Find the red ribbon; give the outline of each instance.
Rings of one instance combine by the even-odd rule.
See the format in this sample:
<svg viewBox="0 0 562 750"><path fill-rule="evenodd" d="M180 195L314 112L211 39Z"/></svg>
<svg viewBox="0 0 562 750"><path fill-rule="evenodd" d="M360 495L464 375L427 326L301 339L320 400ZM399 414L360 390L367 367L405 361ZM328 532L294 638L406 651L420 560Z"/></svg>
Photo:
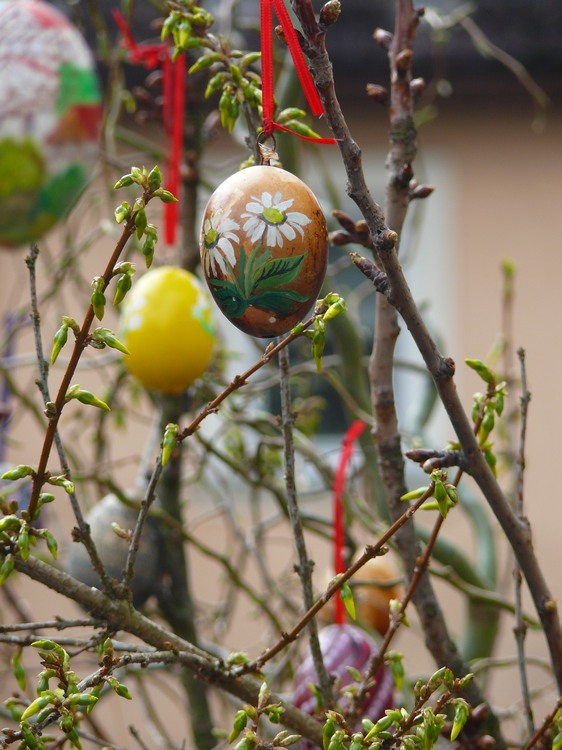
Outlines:
<svg viewBox="0 0 562 750"><path fill-rule="evenodd" d="M137 44L124 17L118 9L113 9L112 13L115 21L122 35L129 59L132 63L144 65L148 70L162 65L163 107L163 119L164 129L170 140L171 145L165 170L165 180L168 190L178 197L180 189L180 167L183 156L183 144L185 113L185 76L186 70L185 55L181 54L174 63L170 56L170 47L168 43L148 44ZM164 205L164 242L169 245L175 243L179 216L178 203L169 203Z"/></svg>
<svg viewBox="0 0 562 750"><path fill-rule="evenodd" d="M323 106L305 60L297 35L285 6L283 0L260 0L261 42L262 66L262 97L263 129L266 134L270 135L275 129L290 133L308 141L326 144L334 144L338 141L333 138L322 138L303 136L273 121L274 105L272 28L272 10L274 9L280 23L302 87L310 108L313 115L318 116L325 114Z"/></svg>
<svg viewBox="0 0 562 750"><path fill-rule="evenodd" d="M363 432L366 425L362 420L356 420L349 427L343 438L339 462L334 481L333 504L333 535L334 557L334 572L337 576L345 571L344 548L344 531L343 494L347 468L352 455L353 445ZM344 621L344 607L340 594L335 595L334 622L340 626Z"/></svg>

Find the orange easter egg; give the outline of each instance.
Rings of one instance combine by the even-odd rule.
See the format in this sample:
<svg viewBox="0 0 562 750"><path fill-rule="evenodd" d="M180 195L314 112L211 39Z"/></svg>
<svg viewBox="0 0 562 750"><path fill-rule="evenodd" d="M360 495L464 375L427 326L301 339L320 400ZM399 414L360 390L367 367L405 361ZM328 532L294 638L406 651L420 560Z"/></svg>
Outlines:
<svg viewBox="0 0 562 750"><path fill-rule="evenodd" d="M308 315L316 301L326 272L328 240L326 222L320 206L312 191L297 177L280 168L268 166L254 166L234 174L219 186L210 199L205 210L201 232L201 256L205 277L212 296L224 315L239 329L256 337L270 338L287 332Z"/></svg>

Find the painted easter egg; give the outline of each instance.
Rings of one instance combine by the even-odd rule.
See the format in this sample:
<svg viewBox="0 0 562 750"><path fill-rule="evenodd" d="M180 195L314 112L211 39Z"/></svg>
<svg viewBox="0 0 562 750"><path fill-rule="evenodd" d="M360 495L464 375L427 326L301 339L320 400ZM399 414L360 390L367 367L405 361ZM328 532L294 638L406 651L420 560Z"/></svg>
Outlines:
<svg viewBox="0 0 562 750"><path fill-rule="evenodd" d="M163 266L148 271L136 282L121 304L120 338L131 354L123 357L127 369L147 388L170 394L181 393L205 372L211 360L215 342L215 333L211 312L211 303L208 293L196 277L188 271L173 266Z"/></svg>
<svg viewBox="0 0 562 750"><path fill-rule="evenodd" d="M94 506L86 518L96 548L108 574L117 580L121 580L126 563L128 551L128 541L113 532L112 524L117 523L119 527L126 531L132 531L135 527L138 514L134 508L120 501L116 495L111 494L106 496ZM131 586L134 606L140 608L154 592L162 574L161 561L162 536L156 520L149 517L143 527ZM87 585L92 587L101 588L101 581L93 567L89 556L83 544L74 542L69 549L65 567L68 573Z"/></svg>
<svg viewBox="0 0 562 750"><path fill-rule="evenodd" d="M201 256L205 277L211 293L222 312L239 329L254 336L267 338L286 333L306 316L317 299L326 271L328 238L325 218L316 197L300 179L280 168L268 166L253 166L234 174L219 186L210 199L205 210L201 232Z"/></svg>
<svg viewBox="0 0 562 750"><path fill-rule="evenodd" d="M3 0L0 4L0 246L15 247L38 239L68 212L89 180L98 151L98 138L101 119L100 94L91 53L76 28L53 6L40 0Z"/></svg>
<svg viewBox="0 0 562 750"><path fill-rule="evenodd" d="M379 652L376 643L366 632L355 626L347 624L333 624L319 630L319 643L328 675L335 677L335 687L338 692L355 681L348 668L352 667L364 675L372 659ZM394 685L392 677L388 669L382 666L375 676L375 684L367 694L361 709L360 718L367 718L375 722L384 715L385 709L392 707ZM317 700L310 688L310 684L317 685L318 679L311 654L308 653L296 671L294 680L295 688L293 695L294 704L310 715L318 715ZM350 707L348 698L344 695L338 702L337 710L345 714ZM322 713L318 718L324 718Z"/></svg>
<svg viewBox="0 0 562 750"><path fill-rule="evenodd" d="M403 589L400 580L400 572L396 564L389 554L371 559L351 578L358 621L363 624L378 631L381 635L385 634L390 622L390 600L399 599L403 596Z"/></svg>

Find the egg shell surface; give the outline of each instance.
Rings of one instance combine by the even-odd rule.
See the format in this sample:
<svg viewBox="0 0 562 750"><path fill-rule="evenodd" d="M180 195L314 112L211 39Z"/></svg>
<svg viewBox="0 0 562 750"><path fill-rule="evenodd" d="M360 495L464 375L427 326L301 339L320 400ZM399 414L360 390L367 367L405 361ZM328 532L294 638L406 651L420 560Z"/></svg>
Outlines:
<svg viewBox="0 0 562 750"><path fill-rule="evenodd" d="M127 369L147 388L169 394L176 394L183 391L205 372L211 360L215 342L215 330L212 320L211 301L205 288L194 275L187 271L173 266L163 266L148 271L136 282L121 304L120 338L131 353L123 357Z"/></svg>

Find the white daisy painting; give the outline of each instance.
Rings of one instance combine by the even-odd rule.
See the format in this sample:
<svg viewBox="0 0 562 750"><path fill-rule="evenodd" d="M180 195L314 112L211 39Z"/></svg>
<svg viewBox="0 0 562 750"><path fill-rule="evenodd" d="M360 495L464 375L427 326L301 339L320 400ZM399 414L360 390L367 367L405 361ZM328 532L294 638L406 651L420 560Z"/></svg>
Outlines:
<svg viewBox="0 0 562 750"><path fill-rule="evenodd" d="M233 243L239 244L239 238L235 231L239 230L240 226L234 219L230 218L230 211L224 213L219 209L204 220L202 232L202 253L205 272L209 277L217 273L217 265L224 276L228 273L225 259L232 268L236 265L236 255Z"/></svg>
<svg viewBox="0 0 562 750"><path fill-rule="evenodd" d="M241 218L246 219L243 228L251 242L262 241L265 246L273 248L283 246L284 239L293 240L297 235L297 231L304 238L303 227L310 223L311 219L302 213L288 210L294 203L294 199L290 198L284 200L280 191L273 194L264 190L260 197L252 196L252 200L246 204L246 211L241 214Z"/></svg>

